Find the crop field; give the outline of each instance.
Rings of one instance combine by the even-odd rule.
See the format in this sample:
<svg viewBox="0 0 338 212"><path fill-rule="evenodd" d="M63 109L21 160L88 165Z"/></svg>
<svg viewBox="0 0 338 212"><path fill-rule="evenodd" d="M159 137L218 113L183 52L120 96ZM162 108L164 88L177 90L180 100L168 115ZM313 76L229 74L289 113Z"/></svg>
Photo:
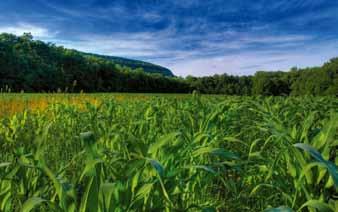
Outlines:
<svg viewBox="0 0 338 212"><path fill-rule="evenodd" d="M333 97L238 97L197 95L105 94L0 94L0 211L90 211L235 211L338 211L338 175L337 170L338 156L338 99Z"/></svg>

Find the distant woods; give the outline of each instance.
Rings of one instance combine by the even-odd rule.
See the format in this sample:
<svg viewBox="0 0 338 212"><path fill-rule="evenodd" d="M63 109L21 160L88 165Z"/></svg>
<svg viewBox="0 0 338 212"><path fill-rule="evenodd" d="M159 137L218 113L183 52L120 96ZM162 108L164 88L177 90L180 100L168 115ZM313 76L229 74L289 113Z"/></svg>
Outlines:
<svg viewBox="0 0 338 212"><path fill-rule="evenodd" d="M204 93L218 94L237 95L254 95L277 96L288 96L313 95L317 96L332 95L338 96L338 58L332 59L321 67L317 67L301 69L293 68L288 72L273 72L259 71L253 76L240 76L216 75L209 77L195 78L197 77L187 77L187 81L192 88Z"/></svg>
<svg viewBox="0 0 338 212"><path fill-rule="evenodd" d="M3 92L18 92L22 91L29 92L81 92L142 92L165 93L187 93L196 90L201 93L235 95L272 95L276 96L299 95L338 95L338 58L332 59L321 67L301 69L293 68L288 72L258 72L253 76L242 76L216 75L208 77L194 77L190 76L183 78L165 76L161 74L147 73L140 69L134 69L134 65L125 66L105 58L59 47L50 43L34 40L30 34L19 36L4 33L0 35L0 87Z"/></svg>

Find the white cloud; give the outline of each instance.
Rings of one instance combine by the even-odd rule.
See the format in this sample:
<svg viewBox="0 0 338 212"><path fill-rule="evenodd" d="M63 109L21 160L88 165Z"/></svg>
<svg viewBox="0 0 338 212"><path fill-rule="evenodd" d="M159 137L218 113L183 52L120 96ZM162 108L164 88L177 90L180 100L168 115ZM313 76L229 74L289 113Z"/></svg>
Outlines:
<svg viewBox="0 0 338 212"><path fill-rule="evenodd" d="M312 36L300 35L289 35L285 36L247 36L239 39L240 42L249 43L259 43L270 44L274 43L293 42L298 42L311 40L313 38Z"/></svg>
<svg viewBox="0 0 338 212"><path fill-rule="evenodd" d="M149 34L145 33L140 33L136 34L116 34L112 36L89 35L83 36L74 41L63 40L55 39L49 40L59 45L63 45L64 47L86 52L116 56L132 57L149 57L154 56L158 52L160 48L158 42L151 38Z"/></svg>
<svg viewBox="0 0 338 212"><path fill-rule="evenodd" d="M296 66L300 68L319 66L330 59L337 56L336 48L338 47L338 43L332 43L321 46L321 44L300 49L291 49L288 51L254 51L214 57L209 58L189 59L180 61L174 64L170 64L162 63L162 65L167 65L167 67L174 71L175 75L184 76L190 75L199 76L205 76L215 74L221 74L225 73L235 75L249 75L253 74L257 71L263 70L268 71L288 71L291 67Z"/></svg>
<svg viewBox="0 0 338 212"><path fill-rule="evenodd" d="M300 35L276 36L254 36L250 37L238 35L238 39L231 39L226 42L201 41L201 45L202 49L188 50L180 49L179 46L175 47L177 41L173 38L171 32L166 31L161 33L135 33L131 34L125 33L115 34L110 36L94 35L87 35L80 37L77 41L57 40L51 40L59 45L87 52L138 59L145 59L150 62L165 66L171 69L176 75L183 76L191 75L200 76L225 73L236 75L242 75L253 74L259 70L287 70L296 65L300 67L319 65L337 54L332 49L333 44L317 45L314 46L308 45L308 49L300 48L299 44L312 39L312 37ZM251 43L266 44L272 44L277 48L256 50L247 48ZM202 39L195 35L191 37L183 36L179 39L187 40ZM174 44L173 48L167 48L170 44ZM216 56L208 55L211 51ZM210 35L210 37L218 35ZM291 48L288 50L284 49Z"/></svg>
<svg viewBox="0 0 338 212"><path fill-rule="evenodd" d="M23 35L25 33L30 33L36 38L40 39L47 38L51 38L53 37L58 33L54 32L50 32L48 29L38 26L27 23L17 23L16 25L12 26L0 26L0 33L10 33L19 36Z"/></svg>

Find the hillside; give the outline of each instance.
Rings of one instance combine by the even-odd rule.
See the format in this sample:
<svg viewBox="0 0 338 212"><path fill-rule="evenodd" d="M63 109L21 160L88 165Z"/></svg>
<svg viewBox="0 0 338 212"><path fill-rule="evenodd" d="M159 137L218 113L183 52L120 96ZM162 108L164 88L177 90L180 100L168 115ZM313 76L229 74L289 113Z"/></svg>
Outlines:
<svg viewBox="0 0 338 212"><path fill-rule="evenodd" d="M109 60L113 62L114 63L134 69L142 68L145 72L150 73L157 73L161 74L165 76L174 76L174 75L170 69L154 64L147 62L136 60L119 57L113 56L102 55L87 53L83 53L92 56L98 57L100 58Z"/></svg>
<svg viewBox="0 0 338 212"><path fill-rule="evenodd" d="M108 60L117 65L119 65L123 67L126 67L132 70L141 69L143 69L144 72L149 73L160 74L164 76L168 76L173 77L174 75L170 69L154 64L148 62L120 57L111 56L95 54L91 53L86 53L75 50L70 50L68 51L73 51L83 55L84 56L96 57L101 59ZM7 41L11 40L10 37L15 38L11 35L5 33L1 35L0 34L2 44ZM16 45L20 40L18 36L17 39L12 39L13 43L11 44ZM26 38L32 39L30 38L32 38L30 34L26 34ZM32 45L34 44L34 40L31 40ZM41 41L37 41L37 43L41 43Z"/></svg>
<svg viewBox="0 0 338 212"><path fill-rule="evenodd" d="M47 43L34 39L29 33L22 36L17 36L10 34L4 33L0 35L0 88L17 92L23 90L27 92L51 92L59 90L70 92L76 92L82 90L86 92L187 92L188 85L181 79L175 78L170 70L160 66L140 61L121 58L84 53L74 50L64 48L51 43Z"/></svg>

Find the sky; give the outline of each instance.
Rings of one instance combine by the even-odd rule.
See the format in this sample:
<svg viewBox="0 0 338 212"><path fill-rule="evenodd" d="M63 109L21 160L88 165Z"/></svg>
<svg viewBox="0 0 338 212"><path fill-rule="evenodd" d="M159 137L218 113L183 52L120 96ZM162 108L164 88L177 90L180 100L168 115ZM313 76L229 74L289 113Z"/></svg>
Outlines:
<svg viewBox="0 0 338 212"><path fill-rule="evenodd" d="M0 0L0 32L6 32L20 35L26 32L31 32L34 38L81 51L143 60L165 66L172 70L175 75L182 76L192 75L197 76L203 76L226 73L233 75L250 75L261 70L275 71L280 70L286 71L295 66L300 68L320 65L332 58L338 56L338 0L161 0Z"/></svg>

